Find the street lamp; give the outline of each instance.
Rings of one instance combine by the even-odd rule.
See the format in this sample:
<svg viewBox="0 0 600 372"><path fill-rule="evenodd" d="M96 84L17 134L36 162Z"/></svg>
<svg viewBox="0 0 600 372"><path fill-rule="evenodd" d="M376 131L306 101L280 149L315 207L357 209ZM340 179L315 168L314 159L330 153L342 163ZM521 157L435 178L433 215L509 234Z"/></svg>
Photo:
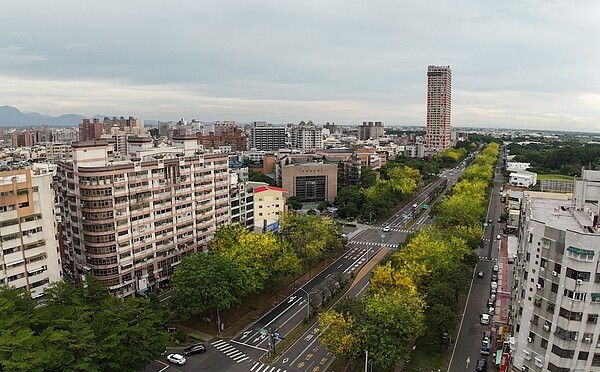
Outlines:
<svg viewBox="0 0 600 372"><path fill-rule="evenodd" d="M302 291L307 294L307 319L310 319L310 294L316 294L319 292L313 292L311 291L310 293L306 291L306 290L301 287L298 289Z"/></svg>

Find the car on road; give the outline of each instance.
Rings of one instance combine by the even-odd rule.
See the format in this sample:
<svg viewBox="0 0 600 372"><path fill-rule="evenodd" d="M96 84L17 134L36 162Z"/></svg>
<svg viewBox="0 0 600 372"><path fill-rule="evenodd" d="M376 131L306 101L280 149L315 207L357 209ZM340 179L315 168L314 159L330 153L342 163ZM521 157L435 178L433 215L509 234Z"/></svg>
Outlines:
<svg viewBox="0 0 600 372"><path fill-rule="evenodd" d="M484 275L484 271L478 271L477 276L479 278L483 278L485 274Z"/></svg>
<svg viewBox="0 0 600 372"><path fill-rule="evenodd" d="M179 365L183 365L185 364L187 360L186 359L183 355L175 353L173 354L171 354L167 355L166 359L170 362Z"/></svg>
<svg viewBox="0 0 600 372"><path fill-rule="evenodd" d="M475 371L480 372L486 372L487 370L487 360L484 358L479 358L476 363L476 366Z"/></svg>
<svg viewBox="0 0 600 372"><path fill-rule="evenodd" d="M485 314L485 313L480 315L480 323L484 325L488 325L490 321L490 317L489 314Z"/></svg>
<svg viewBox="0 0 600 372"><path fill-rule="evenodd" d="M491 281L496 282L497 282L498 276L496 273L493 273L491 277Z"/></svg>
<svg viewBox="0 0 600 372"><path fill-rule="evenodd" d="M493 272L496 273L499 271L499 267L498 265L494 265L493 268Z"/></svg>
<svg viewBox="0 0 600 372"><path fill-rule="evenodd" d="M383 232L390 232L391 229L390 226L386 226L383 228Z"/></svg>
<svg viewBox="0 0 600 372"><path fill-rule="evenodd" d="M487 305L488 308L494 306L495 302L491 297L489 300L488 298Z"/></svg>
<svg viewBox="0 0 600 372"><path fill-rule="evenodd" d="M188 348L184 349L184 355L187 356L196 354L200 354L206 352L206 348L204 344L200 343L196 344L194 344L189 346Z"/></svg>

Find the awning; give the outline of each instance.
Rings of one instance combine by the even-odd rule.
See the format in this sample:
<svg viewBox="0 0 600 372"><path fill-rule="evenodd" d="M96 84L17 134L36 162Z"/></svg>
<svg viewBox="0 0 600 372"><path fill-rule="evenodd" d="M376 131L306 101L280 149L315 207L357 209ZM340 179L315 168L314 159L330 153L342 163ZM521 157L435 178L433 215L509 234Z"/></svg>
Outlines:
<svg viewBox="0 0 600 372"><path fill-rule="evenodd" d="M595 302L600 302L600 293L592 293L591 296L592 301Z"/></svg>
<svg viewBox="0 0 600 372"><path fill-rule="evenodd" d="M502 350L497 350L496 354L496 358L495 362L496 366L499 366L501 364L502 354Z"/></svg>
<svg viewBox="0 0 600 372"><path fill-rule="evenodd" d="M589 250L577 248L572 246L567 247L567 251L572 252L570 253L588 256L594 256L595 252L593 250Z"/></svg>

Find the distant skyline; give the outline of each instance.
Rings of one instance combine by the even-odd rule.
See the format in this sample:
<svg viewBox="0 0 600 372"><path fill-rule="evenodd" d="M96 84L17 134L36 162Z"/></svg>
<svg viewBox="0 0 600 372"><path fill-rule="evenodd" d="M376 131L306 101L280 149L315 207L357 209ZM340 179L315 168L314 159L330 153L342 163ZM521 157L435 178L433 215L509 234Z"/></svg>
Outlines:
<svg viewBox="0 0 600 372"><path fill-rule="evenodd" d="M44 1L26 0L6 3L0 15L3 31L0 35L0 104L13 106L23 111L57 116L63 114L127 116L159 120L195 119L207 121L226 120L284 123L311 120L317 123L359 124L364 121L382 121L386 125L426 125L427 65L449 65L453 72L452 97L452 126L600 132L600 74L596 74L600 59L597 37L600 33L600 3L590 0L549 0L489 2L474 1L425 3L382 0L371 2L353 0L255 1L126 1L80 2L72 0Z"/></svg>

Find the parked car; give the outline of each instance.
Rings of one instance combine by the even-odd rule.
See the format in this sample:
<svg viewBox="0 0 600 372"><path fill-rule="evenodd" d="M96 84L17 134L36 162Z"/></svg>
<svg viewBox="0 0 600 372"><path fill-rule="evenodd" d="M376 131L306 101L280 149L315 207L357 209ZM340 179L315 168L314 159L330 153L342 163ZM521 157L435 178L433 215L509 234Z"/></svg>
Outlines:
<svg viewBox="0 0 600 372"><path fill-rule="evenodd" d="M493 272L496 273L499 271L499 267L498 265L494 265L493 268Z"/></svg>
<svg viewBox="0 0 600 372"><path fill-rule="evenodd" d="M491 298L489 300L488 298L487 305L488 308L494 306L494 299L493 301Z"/></svg>
<svg viewBox="0 0 600 372"><path fill-rule="evenodd" d="M175 354L171 354L167 355L166 359L170 362L179 365L183 365L185 364L187 360L186 359L183 355L174 353Z"/></svg>
<svg viewBox="0 0 600 372"><path fill-rule="evenodd" d="M491 331L487 330L483 332L483 336L482 339L485 340L490 340L491 338Z"/></svg>
<svg viewBox="0 0 600 372"><path fill-rule="evenodd" d="M493 282L497 282L498 278L498 275L495 273L494 272L491 276L491 281Z"/></svg>
<svg viewBox="0 0 600 372"><path fill-rule="evenodd" d="M490 353L490 341L489 339L485 339L481 341L481 343L480 354L485 355L489 355Z"/></svg>
<svg viewBox="0 0 600 372"><path fill-rule="evenodd" d="M479 358L476 363L476 369L474 369L478 372L486 372L487 370L487 360L484 358Z"/></svg>
<svg viewBox="0 0 600 372"><path fill-rule="evenodd" d="M490 288L493 289L497 289L498 286L497 282L493 281L490 284Z"/></svg>
<svg viewBox="0 0 600 372"><path fill-rule="evenodd" d="M206 348L204 344L200 343L196 344L194 344L189 346L188 348L184 349L184 355L186 356L203 353L206 352Z"/></svg>
<svg viewBox="0 0 600 372"><path fill-rule="evenodd" d="M495 307L491 306L493 307L489 307L488 309L488 313L491 317L492 316L495 314Z"/></svg>
<svg viewBox="0 0 600 372"><path fill-rule="evenodd" d="M488 325L490 321L490 317L489 314L481 314L480 317L480 323L484 325Z"/></svg>
<svg viewBox="0 0 600 372"><path fill-rule="evenodd" d="M496 237L497 240L501 240L501 236L499 233Z"/></svg>

